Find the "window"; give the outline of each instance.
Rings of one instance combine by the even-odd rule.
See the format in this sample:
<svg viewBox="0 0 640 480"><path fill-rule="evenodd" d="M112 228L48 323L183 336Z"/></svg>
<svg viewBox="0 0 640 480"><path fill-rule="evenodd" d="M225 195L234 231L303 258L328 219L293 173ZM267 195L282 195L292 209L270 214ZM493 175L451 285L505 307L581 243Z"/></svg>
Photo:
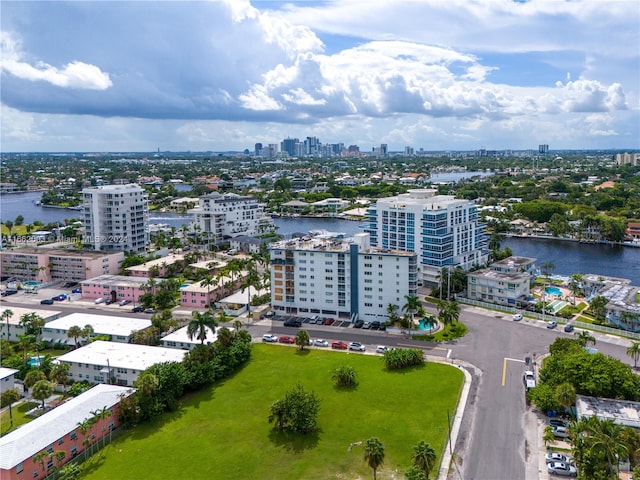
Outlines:
<svg viewBox="0 0 640 480"><path fill-rule="evenodd" d="M20 463L16 466L16 473L21 473L23 470L23 465L24 464Z"/></svg>
<svg viewBox="0 0 640 480"><path fill-rule="evenodd" d="M33 478L37 478L38 476L38 471L36 470L34 470L33 474Z"/></svg>
<svg viewBox="0 0 640 480"><path fill-rule="evenodd" d="M64 443L64 439L63 437L58 440L58 445L62 445Z"/></svg>
<svg viewBox="0 0 640 480"><path fill-rule="evenodd" d="M77 434L75 430L70 433L70 440L75 440L77 438Z"/></svg>

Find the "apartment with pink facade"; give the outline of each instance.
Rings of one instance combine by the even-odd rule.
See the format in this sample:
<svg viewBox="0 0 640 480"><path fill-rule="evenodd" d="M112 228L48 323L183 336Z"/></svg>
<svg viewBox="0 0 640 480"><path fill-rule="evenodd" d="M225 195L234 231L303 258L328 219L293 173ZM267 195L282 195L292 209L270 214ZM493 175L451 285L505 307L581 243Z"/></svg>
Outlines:
<svg viewBox="0 0 640 480"><path fill-rule="evenodd" d="M239 274L232 277L228 276L216 277L212 279L213 283L208 285L203 281L197 282L180 288L180 306L193 309L198 308L206 308L238 289L244 277L247 275L244 271Z"/></svg>
<svg viewBox="0 0 640 480"><path fill-rule="evenodd" d="M12 277L24 281L28 280L41 282L64 281L74 281L78 282L104 274L117 274L124 259L124 252L108 253L82 250L43 248L16 248L18 249L0 251L0 268L2 275Z"/></svg>
<svg viewBox="0 0 640 480"><path fill-rule="evenodd" d="M60 467L80 454L87 448L99 442L119 425L118 415L121 398L129 396L134 392L133 388L104 384L100 384L76 397L45 413L39 417L0 438L0 477L4 480L23 480L47 477L55 467ZM83 435L78 424L94 416L92 412L101 411L106 408L107 416L98 420ZM54 464L54 453L60 451L65 452L64 459ZM90 443L84 444L85 438ZM41 457L40 452L46 452Z"/></svg>
<svg viewBox="0 0 640 480"><path fill-rule="evenodd" d="M125 300L130 300L133 302L138 302L140 296L146 293L143 286L147 283L148 279L143 277L138 278L134 277L118 275L102 275L81 282L82 294L82 298L91 298L95 299L102 298L111 298L116 301Z"/></svg>

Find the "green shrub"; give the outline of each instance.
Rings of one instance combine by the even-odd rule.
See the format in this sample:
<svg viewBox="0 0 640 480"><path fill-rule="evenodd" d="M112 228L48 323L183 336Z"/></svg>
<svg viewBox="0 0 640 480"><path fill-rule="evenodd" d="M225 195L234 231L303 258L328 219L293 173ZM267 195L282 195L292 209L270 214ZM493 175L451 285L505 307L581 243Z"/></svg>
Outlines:
<svg viewBox="0 0 640 480"><path fill-rule="evenodd" d="M393 370L400 369L412 366L421 365L425 363L423 351L418 349L400 349L394 348L386 351L383 358L385 366L388 370Z"/></svg>

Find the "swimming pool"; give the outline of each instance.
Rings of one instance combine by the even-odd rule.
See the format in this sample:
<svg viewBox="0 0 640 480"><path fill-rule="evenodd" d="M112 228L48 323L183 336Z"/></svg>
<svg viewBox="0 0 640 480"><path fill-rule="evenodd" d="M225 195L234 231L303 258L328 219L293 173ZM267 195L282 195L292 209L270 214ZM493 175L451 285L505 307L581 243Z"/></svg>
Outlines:
<svg viewBox="0 0 640 480"><path fill-rule="evenodd" d="M32 356L28 361L27 363L31 366L34 367L39 367L42 359L44 359L44 356Z"/></svg>
<svg viewBox="0 0 640 480"><path fill-rule="evenodd" d="M432 330L433 328L437 326L437 321L434 319L431 320L424 318L419 321L418 329L423 331L426 330Z"/></svg>
<svg viewBox="0 0 640 480"><path fill-rule="evenodd" d="M559 288L555 287L545 287L545 292L547 295L558 296L562 296L562 292Z"/></svg>

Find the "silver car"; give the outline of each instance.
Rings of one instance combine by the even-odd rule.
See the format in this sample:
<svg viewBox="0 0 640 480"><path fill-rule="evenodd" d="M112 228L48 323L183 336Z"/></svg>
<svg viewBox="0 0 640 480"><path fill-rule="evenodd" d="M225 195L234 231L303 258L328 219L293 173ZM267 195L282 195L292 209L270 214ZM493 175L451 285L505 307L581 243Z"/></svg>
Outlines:
<svg viewBox="0 0 640 480"><path fill-rule="evenodd" d="M327 341L323 339L317 339L314 341L314 345L318 347L328 347L329 345L328 341Z"/></svg>
<svg viewBox="0 0 640 480"><path fill-rule="evenodd" d="M561 462L554 462L548 464L547 469L548 469L548 473L560 476L564 476L573 477L577 476L577 470L574 466L567 463Z"/></svg>
<svg viewBox="0 0 640 480"><path fill-rule="evenodd" d="M550 452L545 455L546 464L547 463L558 463L556 462L564 463L568 463L569 461L568 457L564 455L557 452Z"/></svg>
<svg viewBox="0 0 640 480"><path fill-rule="evenodd" d="M348 349L353 351L357 351L364 352L365 350L365 346L360 343L356 342L350 342L348 345Z"/></svg>

